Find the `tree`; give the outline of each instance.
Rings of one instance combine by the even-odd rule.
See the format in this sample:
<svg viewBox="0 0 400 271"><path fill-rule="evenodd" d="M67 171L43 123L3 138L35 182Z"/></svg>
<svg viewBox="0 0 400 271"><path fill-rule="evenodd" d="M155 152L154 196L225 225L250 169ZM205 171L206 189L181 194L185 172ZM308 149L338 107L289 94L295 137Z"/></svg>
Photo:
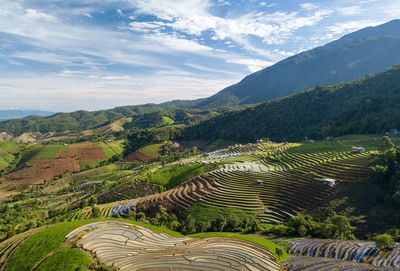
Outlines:
<svg viewBox="0 0 400 271"><path fill-rule="evenodd" d="M81 199L79 207L82 209L88 206L88 201L85 199Z"/></svg>
<svg viewBox="0 0 400 271"><path fill-rule="evenodd" d="M92 216L96 218L100 216L100 209L97 207L93 207L92 210Z"/></svg>
<svg viewBox="0 0 400 271"><path fill-rule="evenodd" d="M393 195L392 198L396 206L400 208L400 190L396 191Z"/></svg>
<svg viewBox="0 0 400 271"><path fill-rule="evenodd" d="M213 230L215 230L219 232L222 232L223 231L225 227L227 222L225 218L226 217L220 216L214 221L213 222Z"/></svg>
<svg viewBox="0 0 400 271"><path fill-rule="evenodd" d="M279 258L283 256L284 252L282 248L278 247L275 248L275 253Z"/></svg>
<svg viewBox="0 0 400 271"><path fill-rule="evenodd" d="M140 222L144 222L146 219L146 215L142 212L140 212L136 214L136 221Z"/></svg>
<svg viewBox="0 0 400 271"><path fill-rule="evenodd" d="M209 222L197 221L195 223L196 232L200 233L203 232L207 231L210 227L210 223Z"/></svg>
<svg viewBox="0 0 400 271"><path fill-rule="evenodd" d="M232 216L229 216L226 222L226 230L229 231L240 231L240 229L241 221L239 217L235 215L230 215Z"/></svg>
<svg viewBox="0 0 400 271"><path fill-rule="evenodd" d="M195 220L190 214L186 216L186 217L182 223L182 232L185 234L190 234L195 232L196 230L195 224Z"/></svg>
<svg viewBox="0 0 400 271"><path fill-rule="evenodd" d="M304 225L300 225L297 230L297 233L302 237L306 236L307 234L307 230L305 226Z"/></svg>
<svg viewBox="0 0 400 271"><path fill-rule="evenodd" d="M89 205L93 205L97 203L97 198L95 196L91 196L89 199L88 203Z"/></svg>
<svg viewBox="0 0 400 271"><path fill-rule="evenodd" d="M352 234L352 227L348 218L344 216L336 215L337 216L330 217L325 221L326 225L325 230L324 229L327 238L334 239L354 239L354 237Z"/></svg>
<svg viewBox="0 0 400 271"><path fill-rule="evenodd" d="M390 138L388 136L384 136L383 138L382 136L382 140L379 147L379 150L382 152L389 150L395 147L394 146L394 145Z"/></svg>
<svg viewBox="0 0 400 271"><path fill-rule="evenodd" d="M394 241L391 235L386 233L384 234L378 235L374 237L374 240L376 244L376 246L380 248L381 249L387 249L391 248Z"/></svg>

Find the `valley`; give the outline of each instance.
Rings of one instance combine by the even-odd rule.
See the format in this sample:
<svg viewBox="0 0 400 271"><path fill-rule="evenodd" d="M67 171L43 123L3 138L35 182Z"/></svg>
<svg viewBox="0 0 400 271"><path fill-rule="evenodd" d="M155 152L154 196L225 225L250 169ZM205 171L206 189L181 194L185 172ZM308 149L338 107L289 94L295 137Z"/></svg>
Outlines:
<svg viewBox="0 0 400 271"><path fill-rule="evenodd" d="M8 110L0 110L0 271L77 271L185 271L198 270L257 271L400 270L400 20L394 17L400 6L394 2L377 6L377 1L361 1L353 6L333 0L325 10L323 3L285 3L293 9L282 11L284 1L152 1L49 1L46 13L38 11L42 1L18 1L13 3L6 1L0 12L1 59L0 104ZM380 9L383 15L370 20L363 13L368 5L374 14ZM324 21L338 17L352 19L339 25ZM21 110L12 108L37 108L41 110ZM14 21L13 13L19 14L20 21ZM362 21L352 20L362 14Z"/></svg>
<svg viewBox="0 0 400 271"><path fill-rule="evenodd" d="M93 143L65 144L27 144L2 142L4 157L14 156L19 150L20 156L14 169L4 175L0 189L4 196L2 206L7 213L24 207L26 215L18 221L13 220L14 230L2 224L3 241L2 264L4 270L17 270L9 267L16 263L15 257L27 241L54 222L71 221L77 225L88 221L86 225L65 236L67 247L72 245L70 238L78 238L79 247L96 254L102 264L115 266L122 270L129 269L138 264L122 257L118 261L113 255L128 245L117 245L102 252L96 244L81 242L81 231L99 236L96 231L104 231L104 239L98 239L102 247L109 240L120 240L118 226L133 230L141 226L164 227L167 233L176 236L171 230L187 235L189 239L195 236L210 238L205 244L211 245L219 239L228 250L230 239L214 233L237 232L237 237L250 238L249 233L258 233L259 242L289 236L293 241L277 242L284 247L290 247L288 260L276 261L286 253L285 248L276 248L270 262L262 264L262 271L268 265L274 270L296 270L302 266L325 266L318 270L328 270L329 266L338 264L351 270L389 270L400 265L400 255L396 248L387 252L378 250L373 241L335 241L331 243L325 239L297 239L305 236L321 238L340 239L367 238L377 229L368 223L368 216L372 209L379 212L383 203L381 198L360 213L348 213L348 209L336 208L328 213L318 208L333 208L332 203L342 200L341 192L352 193L368 184L370 167L382 141L380 135L355 135L313 142L277 143L264 139L245 144L238 143L225 148L202 152L197 149L176 149L179 143L164 142L148 145L136 151L149 159L125 159L122 155L127 144L120 140ZM207 253L189 249L186 256L184 250L175 248L180 256L167 265L196 266L212 255L209 248L203 247ZM83 265L94 261L83 252L70 248L54 250L54 257L59 253L65 257L71 253L79 253ZM44 268L53 264L53 255L31 263ZM356 153L351 149L355 145L365 148L366 152ZM167 264L161 255L173 253L160 250L156 258ZM157 266L157 261L148 261L143 270ZM398 222L392 221L385 225L387 231L392 230ZM390 136L394 143L400 142L400 136ZM160 238L165 246L167 235L152 238ZM347 223L346 229L335 223ZM340 227L333 231L328 227ZM175 244L179 239L170 239ZM239 266L244 263L229 263ZM333 184L324 180L334 180ZM226 255L217 257L230 258Z"/></svg>

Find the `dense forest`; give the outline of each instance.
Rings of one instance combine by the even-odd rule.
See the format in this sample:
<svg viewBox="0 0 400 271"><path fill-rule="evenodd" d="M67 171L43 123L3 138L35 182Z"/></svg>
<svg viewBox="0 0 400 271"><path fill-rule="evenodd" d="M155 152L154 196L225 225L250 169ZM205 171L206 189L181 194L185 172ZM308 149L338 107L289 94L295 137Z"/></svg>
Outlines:
<svg viewBox="0 0 400 271"><path fill-rule="evenodd" d="M337 136L347 134L382 133L390 129L400 127L400 122L398 116L400 112L400 65L396 65L375 75L369 75L362 79L349 83L343 83L324 87L320 86L294 95L264 103L260 105L234 112L228 112L217 117L188 128L185 132L185 138L216 139L220 138L241 141L253 141L260 138L267 137L276 140L301 140L305 137L318 138L329 136Z"/></svg>
<svg viewBox="0 0 400 271"><path fill-rule="evenodd" d="M15 135L19 135L26 132L39 132L43 133L50 132L72 132L81 131L98 128L119 120L123 118L131 118L119 123L124 129L137 128L142 128L161 127L167 125L178 125L183 124L187 125L197 123L217 115L221 112L226 112L229 108L224 108L213 110L185 109L178 109L174 106L170 105L164 107L163 105L150 105L117 107L113 109L96 111L92 112L86 111L78 111L70 113L59 113L49 116L30 116L20 119L9 120L0 122L0 131L9 133Z"/></svg>

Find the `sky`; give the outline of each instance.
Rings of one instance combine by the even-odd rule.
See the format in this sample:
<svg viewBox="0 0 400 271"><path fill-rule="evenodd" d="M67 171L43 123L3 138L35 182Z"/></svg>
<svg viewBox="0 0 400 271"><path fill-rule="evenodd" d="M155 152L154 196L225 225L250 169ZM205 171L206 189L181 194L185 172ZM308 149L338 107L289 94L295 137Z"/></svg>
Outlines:
<svg viewBox="0 0 400 271"><path fill-rule="evenodd" d="M355 30L384 23L390 20L400 18L400 0L330 0L308 1L280 0L266 1L246 0L90 0L0 0L0 109L36 109L68 112L78 110L94 110L112 108L116 106L156 103L177 99L194 99L207 97L230 85L239 81L245 76L275 63L294 54L325 44Z"/></svg>

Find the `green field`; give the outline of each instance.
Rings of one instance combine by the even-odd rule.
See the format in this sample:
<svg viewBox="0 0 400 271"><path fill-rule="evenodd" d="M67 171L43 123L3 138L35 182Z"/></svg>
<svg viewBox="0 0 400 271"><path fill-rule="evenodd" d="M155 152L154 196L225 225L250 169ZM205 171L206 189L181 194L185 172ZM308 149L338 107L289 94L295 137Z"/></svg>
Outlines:
<svg viewBox="0 0 400 271"><path fill-rule="evenodd" d="M169 117L165 116L163 116L162 119L162 125L164 126L171 125L175 123L175 121Z"/></svg>
<svg viewBox="0 0 400 271"><path fill-rule="evenodd" d="M102 161L104 160L98 159L95 160L80 160L79 162L81 170L84 169L86 170L87 169L93 168L97 166Z"/></svg>
<svg viewBox="0 0 400 271"><path fill-rule="evenodd" d="M60 145L47 145L43 147L42 147L40 151L40 152L35 155L34 155L32 159L55 159L60 151L68 148L68 146Z"/></svg>
<svg viewBox="0 0 400 271"><path fill-rule="evenodd" d="M150 181L166 186L167 189L170 189L180 184L185 181L212 170L217 167L212 165L208 166L203 166L200 164L189 164L185 166L174 165L164 169L159 170L149 176Z"/></svg>
<svg viewBox="0 0 400 271"><path fill-rule="evenodd" d="M123 141L121 140L117 141L111 142L101 142L100 145L106 157L109 158L113 157L114 155L118 155L123 153L124 150L123 145Z"/></svg>
<svg viewBox="0 0 400 271"><path fill-rule="evenodd" d="M132 122L133 118L131 117L127 117L129 118L123 118L114 122L115 123L123 127L124 124Z"/></svg>
<svg viewBox="0 0 400 271"><path fill-rule="evenodd" d="M139 148L137 151L150 157L154 158L159 156L160 154L161 146L164 144L153 144L149 145Z"/></svg>
<svg viewBox="0 0 400 271"><path fill-rule="evenodd" d="M82 271L86 270L86 267L91 261L90 257L86 254L77 248L72 248L67 247L58 251L51 255L35 270L42 271L54 270L61 271L68 271L73 270L78 271Z"/></svg>
<svg viewBox="0 0 400 271"><path fill-rule="evenodd" d="M18 151L20 145L17 143L9 141L1 141L0 144L0 169L6 168L9 164L13 162L16 158L14 155L14 153Z"/></svg>

